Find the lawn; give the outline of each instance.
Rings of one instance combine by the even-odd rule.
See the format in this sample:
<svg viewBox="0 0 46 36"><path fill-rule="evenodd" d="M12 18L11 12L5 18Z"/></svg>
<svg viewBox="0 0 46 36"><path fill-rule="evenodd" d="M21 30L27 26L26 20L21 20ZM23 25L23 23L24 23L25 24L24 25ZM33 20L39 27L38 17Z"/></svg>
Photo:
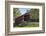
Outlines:
<svg viewBox="0 0 46 36"><path fill-rule="evenodd" d="M14 26L18 28L28 27L30 28L31 27L39 27L39 22L25 22L20 24L18 25L20 26Z"/></svg>

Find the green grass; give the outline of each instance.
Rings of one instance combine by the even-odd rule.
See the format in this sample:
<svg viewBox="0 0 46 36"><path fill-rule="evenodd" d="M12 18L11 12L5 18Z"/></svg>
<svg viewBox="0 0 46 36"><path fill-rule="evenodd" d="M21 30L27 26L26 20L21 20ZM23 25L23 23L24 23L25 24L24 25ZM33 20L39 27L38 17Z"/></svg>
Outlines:
<svg viewBox="0 0 46 36"><path fill-rule="evenodd" d="M28 25L22 27L18 26L15 27L17 28L25 28L29 27L27 28L34 27L39 27L39 23L37 22L28 22L24 23Z"/></svg>

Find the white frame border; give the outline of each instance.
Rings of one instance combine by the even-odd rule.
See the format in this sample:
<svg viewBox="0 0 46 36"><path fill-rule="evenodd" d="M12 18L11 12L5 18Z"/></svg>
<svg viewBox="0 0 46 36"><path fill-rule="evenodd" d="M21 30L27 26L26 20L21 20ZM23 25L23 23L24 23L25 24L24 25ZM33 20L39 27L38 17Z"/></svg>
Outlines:
<svg viewBox="0 0 46 36"><path fill-rule="evenodd" d="M26 5L10 5L10 32L14 32L21 31L26 31L26 30L29 31L41 30L42 30L42 6L38 6ZM40 17L39 15L39 19L40 23L39 21L39 27L27 28L13 28L13 23L12 25L13 21L13 8L35 8L40 9L39 13ZM28 29L30 30L27 30ZM25 29L25 30L24 30L24 29Z"/></svg>

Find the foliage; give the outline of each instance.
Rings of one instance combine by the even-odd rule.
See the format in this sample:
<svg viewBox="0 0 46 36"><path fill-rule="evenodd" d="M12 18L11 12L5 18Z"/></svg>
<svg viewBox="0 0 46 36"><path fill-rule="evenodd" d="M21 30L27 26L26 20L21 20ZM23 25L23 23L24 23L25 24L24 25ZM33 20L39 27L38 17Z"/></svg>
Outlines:
<svg viewBox="0 0 46 36"><path fill-rule="evenodd" d="M14 8L13 11L13 16L17 18L18 17L22 14L20 13L19 8Z"/></svg>
<svg viewBox="0 0 46 36"><path fill-rule="evenodd" d="M31 9L32 17L32 19L39 19L39 9Z"/></svg>

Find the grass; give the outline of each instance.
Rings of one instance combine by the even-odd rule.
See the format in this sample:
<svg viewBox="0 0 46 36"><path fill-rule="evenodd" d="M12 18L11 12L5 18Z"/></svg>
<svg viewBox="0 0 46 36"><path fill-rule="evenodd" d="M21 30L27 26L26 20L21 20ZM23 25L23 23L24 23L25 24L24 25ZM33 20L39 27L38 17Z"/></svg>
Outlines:
<svg viewBox="0 0 46 36"><path fill-rule="evenodd" d="M34 27L39 27L39 23L37 22L26 22L25 24L27 25L22 27L23 26L16 26L16 28L25 28L29 27L27 28Z"/></svg>

